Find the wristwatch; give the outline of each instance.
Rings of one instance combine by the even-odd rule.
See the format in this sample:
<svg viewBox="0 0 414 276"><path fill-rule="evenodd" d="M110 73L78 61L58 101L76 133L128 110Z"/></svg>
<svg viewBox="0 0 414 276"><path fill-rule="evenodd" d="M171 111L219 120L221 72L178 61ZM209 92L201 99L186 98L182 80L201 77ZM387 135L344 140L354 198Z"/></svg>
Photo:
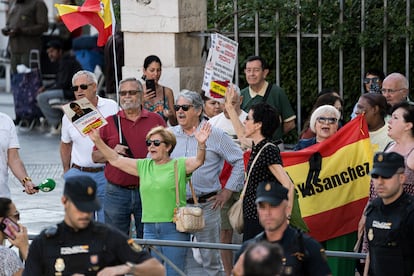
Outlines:
<svg viewBox="0 0 414 276"><path fill-rule="evenodd" d="M135 265L135 263L130 262L126 262L126 264L129 268L129 270L128 274L134 275Z"/></svg>

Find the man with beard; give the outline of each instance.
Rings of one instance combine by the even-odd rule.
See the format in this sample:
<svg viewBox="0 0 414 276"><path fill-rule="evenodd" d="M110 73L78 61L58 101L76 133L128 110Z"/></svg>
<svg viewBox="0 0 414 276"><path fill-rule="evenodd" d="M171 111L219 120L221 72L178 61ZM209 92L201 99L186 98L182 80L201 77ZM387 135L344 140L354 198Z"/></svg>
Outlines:
<svg viewBox="0 0 414 276"><path fill-rule="evenodd" d="M142 108L142 100L143 88L141 83L134 78L128 78L121 81L119 85L119 103L123 109L116 114L107 118L108 124L100 129L100 136L107 145L112 148L121 155L133 158L145 158L148 153L146 143L146 135L153 127L160 126L167 126L162 117L155 113L150 112ZM105 167L105 176L107 181L104 204L105 222L119 229L124 233L129 234L129 229L131 221L131 214L134 214L135 225L137 233L137 238L143 238L143 228L141 223L142 209L139 188L139 181L138 177L130 175L118 169L107 163ZM94 162L104 163L107 162L102 153L95 148L92 154L92 158Z"/></svg>
<svg viewBox="0 0 414 276"><path fill-rule="evenodd" d="M93 162L91 156L93 149L93 143L88 136L83 136L71 122L73 117L71 119L66 116L62 117L62 130L60 148L60 154L63 167L64 176L65 180L69 177L84 175L91 177L97 184L97 196L103 205L104 202L105 188L107 181L104 174L104 166ZM102 116L106 117L117 113L119 109L117 103L110 99L101 98L97 94L97 80L95 75L91 72L82 70L76 73L72 79L72 87L76 100L87 98L91 104L95 106ZM104 222L104 213L103 208L96 212L96 219L100 222ZM76 104L74 101L70 104Z"/></svg>

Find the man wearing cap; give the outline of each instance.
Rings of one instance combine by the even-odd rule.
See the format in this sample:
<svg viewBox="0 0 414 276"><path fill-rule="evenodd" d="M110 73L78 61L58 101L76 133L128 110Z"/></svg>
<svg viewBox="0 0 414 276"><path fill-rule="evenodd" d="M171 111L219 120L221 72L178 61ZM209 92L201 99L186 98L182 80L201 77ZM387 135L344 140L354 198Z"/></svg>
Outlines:
<svg viewBox="0 0 414 276"><path fill-rule="evenodd" d="M406 177L404 173L405 164L404 157L397 153L393 152L378 152L374 157L374 164L371 173L371 177L378 197L369 204L365 212L366 218L365 231L368 241L369 247L369 251L365 267L364 275L414 275L414 197L404 192L403 187Z"/></svg>
<svg viewBox="0 0 414 276"><path fill-rule="evenodd" d="M244 275L243 265L244 261L244 252L250 243L257 243L263 241L267 241L271 243L278 243L283 248L285 261L285 265L282 275L331 275L330 269L327 263L325 251L317 241L293 227L289 225L288 206L288 190L281 185L275 182L262 182L258 184L257 193L257 197L256 201L259 220L265 230L254 238L244 242L236 257L236 263L233 270L233 275Z"/></svg>
<svg viewBox="0 0 414 276"><path fill-rule="evenodd" d="M58 40L53 40L48 42L47 47L47 53L51 62L58 62L58 72L57 70L55 81L48 85L39 88L39 93L37 97L38 104L50 127L50 134L55 135L60 134L61 122L63 112L58 108L53 108L49 101L54 100L61 102L75 99L72 89L72 76L78 71L82 70L82 67L76 59L74 55L69 52L65 53L63 52L62 43Z"/></svg>
<svg viewBox="0 0 414 276"><path fill-rule="evenodd" d="M64 193L61 199L65 210L64 221L53 228L49 228L41 232L31 243L23 275L122 275L126 274L141 275L165 275L165 269L157 260L153 258L132 240L117 230L109 226L92 221L92 213L100 208L100 204L96 196L96 183L92 178L85 176L79 176L66 179Z"/></svg>

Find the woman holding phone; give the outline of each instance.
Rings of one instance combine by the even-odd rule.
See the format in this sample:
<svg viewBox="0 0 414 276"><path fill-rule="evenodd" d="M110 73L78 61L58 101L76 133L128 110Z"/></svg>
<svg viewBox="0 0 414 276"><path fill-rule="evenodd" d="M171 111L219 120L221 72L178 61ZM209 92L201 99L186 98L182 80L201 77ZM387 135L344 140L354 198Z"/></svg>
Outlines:
<svg viewBox="0 0 414 276"><path fill-rule="evenodd" d="M4 246L4 243L6 239L13 245L19 249L20 256L24 261L27 257L29 245L27 230L23 225L18 224L19 216L20 215L16 208L15 204L8 198L0 197L0 268L0 275L9 275L18 276L22 275L23 269L24 267L21 259L17 255L15 251L8 247Z"/></svg>
<svg viewBox="0 0 414 276"><path fill-rule="evenodd" d="M162 66L161 61L158 57L154 55L150 55L145 58L143 68L143 74L142 78L145 80L145 91L143 100L144 104L144 108L152 112L156 112L160 115L173 126L177 124L176 114L174 108L174 95L172 90L159 84L159 80L161 76Z"/></svg>

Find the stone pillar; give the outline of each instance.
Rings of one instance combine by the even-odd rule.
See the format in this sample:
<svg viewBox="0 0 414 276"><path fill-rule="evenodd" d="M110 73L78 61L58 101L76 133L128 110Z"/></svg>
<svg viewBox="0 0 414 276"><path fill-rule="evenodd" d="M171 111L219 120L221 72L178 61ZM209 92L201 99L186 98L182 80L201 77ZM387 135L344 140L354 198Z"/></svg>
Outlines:
<svg viewBox="0 0 414 276"><path fill-rule="evenodd" d="M203 64L201 53L203 38L189 35L190 33L205 30L207 25L207 12L206 1L192 0L124 0L121 4L121 28L124 33L125 51L125 65L123 69L123 77L141 77L143 62L146 56L153 54L158 56L162 62L162 74L160 83L173 89L175 95L182 89L188 89L200 92L203 78Z"/></svg>

